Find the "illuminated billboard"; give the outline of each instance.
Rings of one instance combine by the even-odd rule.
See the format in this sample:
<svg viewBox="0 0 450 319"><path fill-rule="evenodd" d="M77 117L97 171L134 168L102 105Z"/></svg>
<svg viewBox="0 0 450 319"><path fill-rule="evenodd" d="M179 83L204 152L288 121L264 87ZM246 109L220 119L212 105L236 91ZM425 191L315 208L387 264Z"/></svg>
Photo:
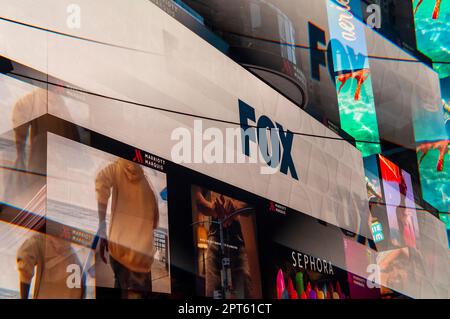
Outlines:
<svg viewBox="0 0 450 319"><path fill-rule="evenodd" d="M403 170L383 156L379 156L380 160L380 165L385 202L389 224L391 245L399 247L405 247L418 248L417 243L419 235L419 230L415 205L413 187L411 181L411 176Z"/></svg>
<svg viewBox="0 0 450 319"><path fill-rule="evenodd" d="M441 78L444 78L450 76L449 52L450 48L450 38L448 35L450 28L450 6L447 0L413 0L414 10L414 18L416 30L416 37L418 49L434 61L433 67L439 74Z"/></svg>
<svg viewBox="0 0 450 319"><path fill-rule="evenodd" d="M447 236L449 247L450 249L450 218L449 214L440 214L440 220L442 220L446 226Z"/></svg>
<svg viewBox="0 0 450 319"><path fill-rule="evenodd" d="M449 212L450 208L450 155L449 151L450 131L450 76L440 79L441 93L442 100L434 107L430 106L425 103L420 105L416 109L416 114L414 118L414 124L416 139L418 144L417 151L418 162L421 178L423 197L441 212Z"/></svg>
<svg viewBox="0 0 450 319"><path fill-rule="evenodd" d="M100 236L95 259L96 287L122 288L122 294L132 284L133 289L145 296L148 292L170 293L169 240L166 174L160 171L149 168L53 134L48 134L48 166L47 193L47 219L87 233ZM130 272L136 276L132 282L127 277ZM142 278L148 272L148 278Z"/></svg>
<svg viewBox="0 0 450 319"><path fill-rule="evenodd" d="M330 34L330 41L334 70L341 126L344 130L357 140L356 145L364 156L380 153L379 137L369 62L367 48L365 30L365 24L355 17L362 15L360 0L355 0L344 2L333 0L327 0L327 7L328 19Z"/></svg>
<svg viewBox="0 0 450 319"><path fill-rule="evenodd" d="M419 100L414 111L414 129L417 146L417 155L423 195L424 199L442 212L448 212L450 208L450 155L448 149L450 137L450 65L448 60L450 47L450 38L448 34L450 30L450 7L446 0L414 0L413 3L416 37L418 49L430 58L433 62L433 68L438 74L440 78L440 88L442 99L434 103L430 104Z"/></svg>
<svg viewBox="0 0 450 319"><path fill-rule="evenodd" d="M442 100L438 103L434 104L430 104L420 101L415 105L413 121L415 136L417 143L417 158L420 174L423 198L441 212L448 212L450 208L450 154L449 150L450 134L450 76L445 79L441 79L441 88Z"/></svg>
<svg viewBox="0 0 450 319"><path fill-rule="evenodd" d="M22 227L0 221L0 231L1 235L0 248L0 266L2 270L0 277L0 299L25 299L29 298L38 299L95 299L95 271L93 271L93 263L92 252L89 248L75 244L62 238L38 232ZM76 274L80 275L77 280Z"/></svg>
<svg viewBox="0 0 450 319"><path fill-rule="evenodd" d="M228 298L262 298L257 240L256 236L255 209L249 204L199 186L191 185L192 216L196 257L196 265L197 287L200 296L214 297L221 296ZM225 271L228 275L225 283L223 275ZM227 265L223 264L223 259L227 260Z"/></svg>
<svg viewBox="0 0 450 319"><path fill-rule="evenodd" d="M371 227L372 236L378 251L402 247L410 247L415 249L419 249L420 232L417 213L418 207L415 203L413 183L412 184L411 175L383 156L379 155L365 158L368 195L370 199L369 203L370 211L369 223Z"/></svg>

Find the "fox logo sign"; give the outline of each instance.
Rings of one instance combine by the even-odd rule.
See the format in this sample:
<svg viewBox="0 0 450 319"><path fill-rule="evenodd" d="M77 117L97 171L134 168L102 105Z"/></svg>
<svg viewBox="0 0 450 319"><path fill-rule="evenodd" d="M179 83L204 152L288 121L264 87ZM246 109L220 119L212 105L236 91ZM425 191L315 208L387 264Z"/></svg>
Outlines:
<svg viewBox="0 0 450 319"><path fill-rule="evenodd" d="M283 129L283 126L279 123L273 123L269 117L262 115L256 121L255 109L239 99L239 110L241 133L242 150L243 154L249 157L254 155L252 152L258 151L254 148L251 148L250 142L256 143L263 158L269 169L276 169L279 167L280 172L286 175L290 174L295 180L299 179L295 168L291 153L294 135L291 131Z"/></svg>

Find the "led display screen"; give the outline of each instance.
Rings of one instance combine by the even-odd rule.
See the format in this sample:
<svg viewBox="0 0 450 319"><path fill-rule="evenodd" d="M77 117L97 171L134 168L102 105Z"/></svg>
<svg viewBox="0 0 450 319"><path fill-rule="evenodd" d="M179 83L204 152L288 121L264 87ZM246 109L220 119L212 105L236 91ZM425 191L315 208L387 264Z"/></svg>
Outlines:
<svg viewBox="0 0 450 319"><path fill-rule="evenodd" d="M376 257L376 252L364 245L362 245L349 238L344 238L345 255L347 268L356 273L347 272L349 287L349 292L352 299L377 299L381 297L379 282L380 283ZM364 277L356 274L366 274Z"/></svg>
<svg viewBox="0 0 450 319"><path fill-rule="evenodd" d="M261 288L258 249L256 234L255 213L255 208L249 204L199 186L194 185L191 189L192 212L194 236L197 257L196 266L198 281L197 288L201 296L214 297L222 296L226 298L262 298Z"/></svg>
<svg viewBox="0 0 450 319"><path fill-rule="evenodd" d="M136 286L140 293L155 292L170 293L169 242L166 174L158 171L53 134L48 134L47 219L79 230L81 234L97 234L100 238L98 243L91 243L97 248L95 261L96 287L121 288L125 291L129 285ZM132 282L126 281L131 277L137 280ZM101 245L105 245L109 250L102 249Z"/></svg>
<svg viewBox="0 0 450 319"><path fill-rule="evenodd" d="M433 69L439 74L442 100L430 104L419 101L419 105L415 108L414 121L414 129L417 145L417 155L422 187L423 198L440 211L448 213L450 205L450 199L448 195L450 191L450 155L448 149L450 137L450 66L448 59L448 55L450 48L450 38L447 33L450 28L450 7L446 0L413 0L417 45L419 50L429 57L433 62Z"/></svg>
<svg viewBox="0 0 450 319"><path fill-rule="evenodd" d="M275 246L273 258L275 263L274 271L269 274L273 284L272 293L272 299L349 299L349 289L346 272L335 266L330 262L322 258L309 255L281 246Z"/></svg>
<svg viewBox="0 0 450 319"><path fill-rule="evenodd" d="M369 199L374 196L380 198L382 197L381 186L381 181L379 172L378 157L376 155L364 157L364 165L368 195Z"/></svg>
<svg viewBox="0 0 450 319"><path fill-rule="evenodd" d="M413 188L410 174L402 170L396 165L383 156L379 156L380 160L380 165L385 202L389 226L391 245L399 247L405 247L418 248L417 242L419 238L419 230L413 192Z"/></svg>
<svg viewBox="0 0 450 319"><path fill-rule="evenodd" d="M450 48L450 39L448 36L448 31L450 28L450 7L447 0L413 0L414 19L415 21L417 45L419 50L432 59L436 63L433 63L433 67L439 74L441 78L444 78L450 76L450 66L448 63L448 56Z"/></svg>
<svg viewBox="0 0 450 319"><path fill-rule="evenodd" d="M330 41L334 68L336 89L338 97L338 102L341 126L344 130L357 140L356 145L364 156L375 154L380 152L378 127L371 78L365 33L365 25L356 17L361 15L361 0L354 0L343 2L332 0L327 0L327 8L329 27L331 40Z"/></svg>
<svg viewBox="0 0 450 319"><path fill-rule="evenodd" d="M450 247L450 218L449 214L440 214L440 220L442 220L446 226L447 233L447 237L449 245L449 249Z"/></svg>
<svg viewBox="0 0 450 319"><path fill-rule="evenodd" d="M78 245L59 237L48 235L5 222L0 222L0 266L2 270L0 277L0 299L17 299L22 298L45 299L90 299L95 298L95 274L91 249L84 246Z"/></svg>

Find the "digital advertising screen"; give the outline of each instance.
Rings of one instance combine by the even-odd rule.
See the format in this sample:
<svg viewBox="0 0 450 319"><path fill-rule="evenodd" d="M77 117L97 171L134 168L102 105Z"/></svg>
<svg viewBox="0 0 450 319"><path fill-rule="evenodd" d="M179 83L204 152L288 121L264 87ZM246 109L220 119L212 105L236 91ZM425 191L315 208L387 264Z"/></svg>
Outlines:
<svg viewBox="0 0 450 319"><path fill-rule="evenodd" d="M376 252L368 247L357 242L349 238L344 238L345 256L347 268L353 270L347 274L349 286L349 292L352 299L377 299L381 298L380 281L376 258L377 256ZM365 273L365 276L360 276Z"/></svg>
<svg viewBox="0 0 450 319"><path fill-rule="evenodd" d="M420 101L416 108L413 120L415 137L417 145L417 156L423 195L424 199L441 212L448 212L450 207L450 198L448 194L450 190L450 155L448 147L450 139L450 65L448 61L448 53L450 49L450 39L448 32L450 25L450 7L446 0L414 0L413 5L416 36L418 49L433 61L433 68L437 73L440 79L440 87L441 99L432 104Z"/></svg>
<svg viewBox="0 0 450 319"><path fill-rule="evenodd" d="M45 186L45 144L43 144L45 138L42 117L46 112L48 98L53 98L53 96L48 96L43 84L36 81L25 81L0 73L0 107L2 114L0 121L0 202L7 206L7 210L18 208L23 209L32 201L34 196Z"/></svg>
<svg viewBox="0 0 450 319"><path fill-rule="evenodd" d="M278 299L351 299L348 277L344 243L343 239L347 236L351 236L355 241L359 238L353 233L349 235L343 230L330 224L325 223L296 211L284 208L274 203L268 203L268 210L258 216L257 222L260 241L260 249L263 284L263 293L265 298ZM327 238L329 244L323 246L322 242L323 238ZM366 270L360 276L367 276Z"/></svg>
<svg viewBox="0 0 450 319"><path fill-rule="evenodd" d="M397 280L387 280L387 272L392 271L386 265L385 252L375 251L366 246L361 244L350 238L345 238L344 241L347 270L348 269L352 270L347 273L351 299L390 299L409 298L404 294L404 283ZM407 272L409 265L403 264L397 264L398 267L397 272Z"/></svg>
<svg viewBox="0 0 450 319"><path fill-rule="evenodd" d="M386 210L386 206L383 202L383 198L381 184L381 180L378 155L373 155L363 158L366 178L367 194L369 201L369 212L370 210L368 225L370 228L373 241L377 246L378 249L386 246L389 241L389 231Z"/></svg>
<svg viewBox="0 0 450 319"><path fill-rule="evenodd" d="M379 156L384 198L388 220L391 244L396 247L405 247L418 248L417 243L419 239L419 230L413 188L410 174L402 170L395 164L383 156Z"/></svg>
<svg viewBox="0 0 450 319"><path fill-rule="evenodd" d="M448 53L450 49L450 39L448 36L448 31L450 27L450 7L447 1L443 0L413 0L413 9L416 32L416 37L418 49L434 61L433 67L439 74L441 78L444 78L450 76L450 65L444 61L448 61Z"/></svg>
<svg viewBox="0 0 450 319"><path fill-rule="evenodd" d="M2 270L0 274L0 299L95 299L95 275L93 255L91 249L71 242L63 238L42 233L23 227L0 221L0 266Z"/></svg>
<svg viewBox="0 0 450 319"><path fill-rule="evenodd" d="M399 291L403 294L408 295L412 295L418 291L421 291L421 284L424 285L426 280L424 277L426 265L418 250L406 247L384 251L379 253L377 259L378 263L381 289L381 294L386 298L395 298L399 297L397 291Z"/></svg>
<svg viewBox="0 0 450 319"><path fill-rule="evenodd" d="M273 271L270 275L269 280L272 284L271 293L271 299L346 299L350 298L349 288L347 278L347 273L330 262L322 258L313 256L296 251L277 244L273 257Z"/></svg>
<svg viewBox="0 0 450 319"><path fill-rule="evenodd" d="M434 105L423 103L416 108L414 119L414 130L417 143L417 159L420 175L423 197L427 201L437 209L442 212L448 212L450 205L450 196L448 196L450 189L450 154L449 150L450 134L450 76L445 79L441 79L441 95L442 99Z"/></svg>
<svg viewBox="0 0 450 319"><path fill-rule="evenodd" d="M368 198L375 197L382 198L381 182L379 170L378 158L376 154L371 156L368 156L363 158L366 179L367 191Z"/></svg>
<svg viewBox="0 0 450 319"><path fill-rule="evenodd" d="M170 278L170 264L166 174L162 172L50 133L48 137L47 217L49 221L55 222L79 231L85 242L95 248L96 287L120 288L123 294L131 289L144 296L150 292L171 293ZM94 237L98 236L97 242L90 242Z"/></svg>
<svg viewBox="0 0 450 319"><path fill-rule="evenodd" d="M353 0L344 2L335 0L327 0L328 23L331 37L330 42L333 61L329 61L334 67L335 80L341 127L355 139L357 148L362 152L363 156L380 153L379 135L372 82L366 40L365 30L366 26L362 21L358 20L357 16L362 16L361 0Z"/></svg>
<svg viewBox="0 0 450 319"><path fill-rule="evenodd" d="M447 232L447 236L449 247L450 250L450 218L449 214L440 214L439 216L441 221L445 224Z"/></svg>
<svg viewBox="0 0 450 319"><path fill-rule="evenodd" d="M196 255L196 264L197 289L200 296L212 297L216 298L222 296L228 299L241 298L262 298L258 249L255 216L255 208L249 204L200 186L192 185L191 190L192 216L192 222Z"/></svg>

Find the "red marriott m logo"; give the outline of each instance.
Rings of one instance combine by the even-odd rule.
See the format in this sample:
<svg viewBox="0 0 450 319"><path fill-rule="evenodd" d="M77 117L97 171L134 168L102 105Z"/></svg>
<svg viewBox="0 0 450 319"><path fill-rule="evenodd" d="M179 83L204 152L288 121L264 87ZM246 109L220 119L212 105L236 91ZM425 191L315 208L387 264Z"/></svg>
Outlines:
<svg viewBox="0 0 450 319"><path fill-rule="evenodd" d="M133 159L134 162L137 162L142 164L144 163L141 151L136 149L135 150L135 155Z"/></svg>
<svg viewBox="0 0 450 319"><path fill-rule="evenodd" d="M274 202L270 202L269 207L269 211L273 212L277 212L276 211L275 203Z"/></svg>
<svg viewBox="0 0 450 319"><path fill-rule="evenodd" d="M70 228L66 226L63 226L62 238L63 237L65 239L71 240L72 238L72 233Z"/></svg>

